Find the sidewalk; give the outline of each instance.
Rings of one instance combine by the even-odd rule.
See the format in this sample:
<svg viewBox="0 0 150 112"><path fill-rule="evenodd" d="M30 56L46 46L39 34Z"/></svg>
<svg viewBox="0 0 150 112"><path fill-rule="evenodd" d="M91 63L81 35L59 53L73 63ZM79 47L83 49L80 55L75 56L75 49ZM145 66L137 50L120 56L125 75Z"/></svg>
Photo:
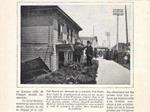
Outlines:
<svg viewBox="0 0 150 112"><path fill-rule="evenodd" d="M115 84L124 84L122 85L130 84L130 71L126 68L115 62L111 60L107 60L100 58L96 59L99 60L99 66L96 80L97 82L97 84L108 84L106 85Z"/></svg>

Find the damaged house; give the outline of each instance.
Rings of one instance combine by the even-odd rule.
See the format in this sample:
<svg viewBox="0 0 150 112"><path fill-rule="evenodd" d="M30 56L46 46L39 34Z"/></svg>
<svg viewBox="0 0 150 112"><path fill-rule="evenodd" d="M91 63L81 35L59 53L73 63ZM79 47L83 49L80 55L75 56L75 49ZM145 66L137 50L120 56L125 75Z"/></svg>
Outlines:
<svg viewBox="0 0 150 112"><path fill-rule="evenodd" d="M49 68L49 69L53 71L56 70L66 63L67 63L73 60L73 45L78 37L79 39L79 32L83 29L74 21L61 9L57 6L21 6L21 61L22 63L40 57L45 63Z"/></svg>

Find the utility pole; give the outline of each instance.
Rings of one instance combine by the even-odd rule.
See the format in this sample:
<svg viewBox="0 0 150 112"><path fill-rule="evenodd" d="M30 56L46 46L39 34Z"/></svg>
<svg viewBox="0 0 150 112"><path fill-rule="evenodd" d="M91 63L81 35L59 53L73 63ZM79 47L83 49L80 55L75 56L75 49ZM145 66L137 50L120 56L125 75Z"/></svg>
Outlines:
<svg viewBox="0 0 150 112"><path fill-rule="evenodd" d="M104 47L106 47L106 40L103 40L102 45Z"/></svg>
<svg viewBox="0 0 150 112"><path fill-rule="evenodd" d="M107 46L110 50L110 32L107 32L105 33L107 37Z"/></svg>
<svg viewBox="0 0 150 112"><path fill-rule="evenodd" d="M126 29L126 44L128 44L128 27L127 14L127 8L125 4L125 17Z"/></svg>
<svg viewBox="0 0 150 112"><path fill-rule="evenodd" d="M113 15L117 16L117 27L116 40L117 49L118 51L119 38L119 16L123 16L123 9L113 9Z"/></svg>
<svg viewBox="0 0 150 112"><path fill-rule="evenodd" d="M94 35L95 31L94 26L93 24L93 38L95 34Z"/></svg>

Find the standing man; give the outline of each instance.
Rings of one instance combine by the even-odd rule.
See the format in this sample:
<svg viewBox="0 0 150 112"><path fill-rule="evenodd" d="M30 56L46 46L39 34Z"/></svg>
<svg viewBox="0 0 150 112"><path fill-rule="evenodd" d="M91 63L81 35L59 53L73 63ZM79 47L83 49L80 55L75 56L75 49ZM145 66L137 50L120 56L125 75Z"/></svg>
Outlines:
<svg viewBox="0 0 150 112"><path fill-rule="evenodd" d="M82 47L81 43L77 42L75 42L74 49L74 60L76 63L80 63L81 61L81 57L83 54L83 45Z"/></svg>
<svg viewBox="0 0 150 112"><path fill-rule="evenodd" d="M87 41L86 51L87 61L87 66L91 66L92 65L93 51L93 47L91 46L91 42L89 41Z"/></svg>

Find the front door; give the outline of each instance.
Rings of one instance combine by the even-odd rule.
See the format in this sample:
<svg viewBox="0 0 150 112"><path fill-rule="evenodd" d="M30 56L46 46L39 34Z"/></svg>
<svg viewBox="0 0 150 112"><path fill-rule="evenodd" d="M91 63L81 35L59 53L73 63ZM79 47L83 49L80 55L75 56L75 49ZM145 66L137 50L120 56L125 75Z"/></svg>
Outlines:
<svg viewBox="0 0 150 112"><path fill-rule="evenodd" d="M64 67L64 52L63 51L59 51L59 52L58 56L59 54L58 59L59 63L59 67L60 69L63 65Z"/></svg>

